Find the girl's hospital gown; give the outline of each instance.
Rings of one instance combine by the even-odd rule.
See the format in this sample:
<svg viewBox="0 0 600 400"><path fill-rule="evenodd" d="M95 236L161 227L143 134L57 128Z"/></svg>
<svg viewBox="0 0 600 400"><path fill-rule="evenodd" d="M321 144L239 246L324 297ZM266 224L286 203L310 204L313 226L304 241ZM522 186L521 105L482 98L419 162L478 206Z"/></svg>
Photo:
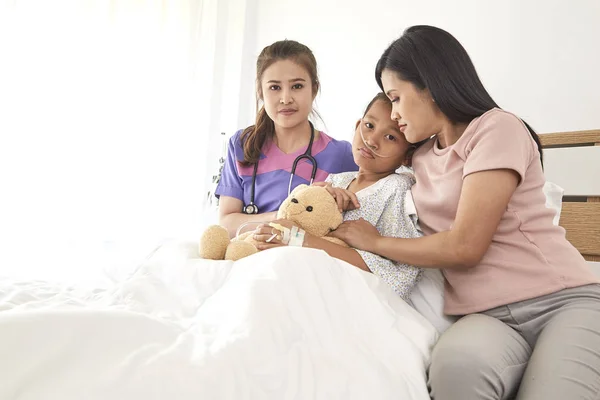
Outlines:
<svg viewBox="0 0 600 400"><path fill-rule="evenodd" d="M374 225L382 236L402 238L416 238L421 236L415 225L416 215L409 190L414 183L414 177L409 173L396 173L383 178L374 184L356 193L361 207L344 213L344 221L358 220L362 218ZM384 281L400 296L408 303L411 291L418 281L421 275L421 269L416 267L392 261L378 255L361 250L357 250L370 270ZM338 174L330 174L325 181L330 183L335 187L346 189L357 176L359 172L346 172Z"/></svg>

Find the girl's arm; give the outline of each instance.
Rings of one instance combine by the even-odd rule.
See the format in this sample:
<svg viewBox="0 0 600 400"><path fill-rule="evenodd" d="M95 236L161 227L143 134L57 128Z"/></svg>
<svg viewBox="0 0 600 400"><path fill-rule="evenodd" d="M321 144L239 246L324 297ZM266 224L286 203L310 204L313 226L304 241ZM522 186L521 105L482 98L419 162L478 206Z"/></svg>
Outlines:
<svg viewBox="0 0 600 400"><path fill-rule="evenodd" d="M333 257L340 259L368 272L371 272L359 253L354 249L339 245L328 240L305 233L303 247L323 250ZM258 243L258 250L265 250L276 247L285 246L282 242L281 238L274 238L269 242L266 241L272 238L273 228L266 224L257 227L255 231L254 238ZM294 226L293 222L286 220L275 220L274 222L290 229Z"/></svg>
<svg viewBox="0 0 600 400"><path fill-rule="evenodd" d="M367 265L359 253L354 249L342 246L331 242L325 239L306 234L303 247L319 249L324 251L331 256L347 262L367 272L371 272Z"/></svg>
<svg viewBox="0 0 600 400"><path fill-rule="evenodd" d="M236 234L236 232L241 225L247 222L254 222L258 223L265 222L270 222L276 219L277 215L277 211L259 214L248 214L242 213L243 206L243 202L237 198L221 195L219 201L219 224L226 228L229 232L229 236L233 238ZM249 225L248 227L243 229L242 232L244 232L255 229L257 225Z"/></svg>
<svg viewBox="0 0 600 400"><path fill-rule="evenodd" d="M507 169L497 169L473 173L464 177L456 218L450 230L419 238L409 239L382 237L372 225L365 221L350 221L344 223L330 235L341 239L353 247L374 253L398 262L428 268L470 268L478 265L489 247L502 217L519 182L519 175L516 171Z"/></svg>

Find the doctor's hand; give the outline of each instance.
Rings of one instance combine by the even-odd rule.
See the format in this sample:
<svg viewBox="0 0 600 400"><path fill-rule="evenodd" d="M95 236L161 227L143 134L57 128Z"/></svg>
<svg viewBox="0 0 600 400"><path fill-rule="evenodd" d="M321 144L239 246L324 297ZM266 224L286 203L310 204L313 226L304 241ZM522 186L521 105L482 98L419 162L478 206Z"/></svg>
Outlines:
<svg viewBox="0 0 600 400"><path fill-rule="evenodd" d="M348 190L343 189L334 187L329 183L323 182L317 182L312 185L326 188L327 190L337 203L339 211L341 212L353 210L360 208L360 204L355 193Z"/></svg>
<svg viewBox="0 0 600 400"><path fill-rule="evenodd" d="M328 236L334 237L342 240L353 248L366 251L373 252L376 241L381 238L381 236L377 229L367 221L361 218L359 220L343 222L337 229L331 232Z"/></svg>

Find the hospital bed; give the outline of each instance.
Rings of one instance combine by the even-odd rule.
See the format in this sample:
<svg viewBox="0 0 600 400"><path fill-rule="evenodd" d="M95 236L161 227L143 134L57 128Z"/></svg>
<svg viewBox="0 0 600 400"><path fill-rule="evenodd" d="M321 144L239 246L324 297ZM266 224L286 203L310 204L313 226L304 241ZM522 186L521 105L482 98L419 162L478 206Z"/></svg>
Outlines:
<svg viewBox="0 0 600 400"><path fill-rule="evenodd" d="M544 147L545 167L545 173L547 180L556 183L564 189L564 193L560 223L566 230L567 238L589 262L600 262L600 130L585 131L556 133L541 135L541 140Z"/></svg>
<svg viewBox="0 0 600 400"><path fill-rule="evenodd" d="M168 243L157 249L129 274L109 287L94 289L48 282L0 279L0 399L36 400L41 399L208 399L388 399L427 400L426 373L431 350L440 334L452 321L441 314L443 284L440 273L429 273L414 291L414 308L406 304L376 277L312 249L274 249L237 262L198 260L196 243ZM600 275L600 130L543 135L546 177L565 189L560 220L569 239Z"/></svg>

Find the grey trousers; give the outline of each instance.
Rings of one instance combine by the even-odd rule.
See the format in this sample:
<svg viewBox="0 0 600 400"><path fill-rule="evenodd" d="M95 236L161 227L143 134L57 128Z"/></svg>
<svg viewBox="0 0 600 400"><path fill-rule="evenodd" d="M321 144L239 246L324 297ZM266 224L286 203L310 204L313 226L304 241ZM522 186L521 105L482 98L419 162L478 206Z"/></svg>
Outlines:
<svg viewBox="0 0 600 400"><path fill-rule="evenodd" d="M492 309L483 313L468 315L460 319L441 336L433 351L429 377L431 396L434 400L492 400L506 399L529 400L600 400L600 285L587 285Z"/></svg>

